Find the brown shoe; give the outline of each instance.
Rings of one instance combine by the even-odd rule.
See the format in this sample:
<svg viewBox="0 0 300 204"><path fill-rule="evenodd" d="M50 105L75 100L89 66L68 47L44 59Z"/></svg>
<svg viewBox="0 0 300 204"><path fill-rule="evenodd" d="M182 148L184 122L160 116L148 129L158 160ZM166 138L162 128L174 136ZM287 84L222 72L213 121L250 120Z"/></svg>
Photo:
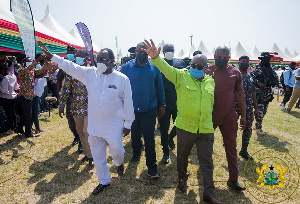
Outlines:
<svg viewBox="0 0 300 204"><path fill-rule="evenodd" d="M101 193L99 192L103 191L104 188L109 186L111 184L104 185L100 184L94 189L95 190L91 193L95 195Z"/></svg>
<svg viewBox="0 0 300 204"><path fill-rule="evenodd" d="M203 196L203 201L208 203L215 204L221 204L221 202L217 200L214 196L212 197L207 196Z"/></svg>
<svg viewBox="0 0 300 204"><path fill-rule="evenodd" d="M179 183L178 187L181 192L185 193L187 190L187 181L181 179L179 182Z"/></svg>
<svg viewBox="0 0 300 204"><path fill-rule="evenodd" d="M35 134L39 134L40 133L45 131L41 129L36 129L35 132Z"/></svg>
<svg viewBox="0 0 300 204"><path fill-rule="evenodd" d="M122 164L119 166L117 166L117 172L119 177L122 177L124 174L124 165Z"/></svg>

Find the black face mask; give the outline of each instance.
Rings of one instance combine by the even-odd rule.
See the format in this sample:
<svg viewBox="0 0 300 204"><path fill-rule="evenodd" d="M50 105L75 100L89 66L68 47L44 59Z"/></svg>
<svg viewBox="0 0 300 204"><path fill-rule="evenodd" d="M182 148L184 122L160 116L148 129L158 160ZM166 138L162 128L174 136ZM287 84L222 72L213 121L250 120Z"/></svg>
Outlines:
<svg viewBox="0 0 300 204"><path fill-rule="evenodd" d="M261 58L261 64L264 65L269 65L271 58L267 57L263 57L265 58Z"/></svg>
<svg viewBox="0 0 300 204"><path fill-rule="evenodd" d="M217 58L219 59L215 59L215 64L219 69L223 69L227 66L228 60L226 59L221 59Z"/></svg>
<svg viewBox="0 0 300 204"><path fill-rule="evenodd" d="M240 63L239 68L241 71L246 71L249 67L249 63Z"/></svg>
<svg viewBox="0 0 300 204"><path fill-rule="evenodd" d="M137 60L141 63L146 63L148 59L148 54L146 53L139 53L137 57Z"/></svg>

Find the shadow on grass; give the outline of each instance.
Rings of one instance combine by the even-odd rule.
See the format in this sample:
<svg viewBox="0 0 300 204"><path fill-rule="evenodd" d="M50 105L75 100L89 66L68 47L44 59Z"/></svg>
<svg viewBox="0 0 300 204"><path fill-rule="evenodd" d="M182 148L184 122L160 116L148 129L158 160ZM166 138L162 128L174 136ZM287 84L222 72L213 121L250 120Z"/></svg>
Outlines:
<svg viewBox="0 0 300 204"><path fill-rule="evenodd" d="M291 115L299 119L300 117L300 113L295 111L291 111L290 114Z"/></svg>
<svg viewBox="0 0 300 204"><path fill-rule="evenodd" d="M34 146L36 144L29 139L26 139L26 137L22 135L15 135L14 137L9 140L8 140L4 143L0 145L0 155L2 152L11 151L12 151L14 157L15 156L19 156L19 151L24 150L25 150L24 147L19 143L26 141L30 146Z"/></svg>
<svg viewBox="0 0 300 204"><path fill-rule="evenodd" d="M41 196L39 201L36 203L52 203L54 199L62 195L68 194L73 192L90 179L92 175L88 171L92 168L87 165L80 171L81 162L76 160L77 156L78 156L77 152L68 155L68 153L72 146L70 145L53 155L52 157L46 160L41 162L37 161L32 164L29 168L30 173L35 174L28 180L28 184L32 184L37 182L36 186L34 190L36 194ZM54 175L51 179L52 173ZM48 181L50 176L51 180Z"/></svg>
<svg viewBox="0 0 300 204"><path fill-rule="evenodd" d="M269 147L280 148L274 150L281 151L279 149L285 150L283 151L289 152L289 149L286 148L286 145L290 145L290 143L285 141L279 141L279 139L275 136L267 134L263 135L265 136L259 136L258 135L257 140L259 143L260 144L266 147L271 148Z"/></svg>

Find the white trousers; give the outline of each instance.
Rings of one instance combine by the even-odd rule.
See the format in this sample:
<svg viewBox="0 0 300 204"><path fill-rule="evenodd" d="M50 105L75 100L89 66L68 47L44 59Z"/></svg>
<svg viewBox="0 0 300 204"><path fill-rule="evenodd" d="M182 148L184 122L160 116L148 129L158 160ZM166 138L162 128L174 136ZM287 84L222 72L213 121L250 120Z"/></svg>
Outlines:
<svg viewBox="0 0 300 204"><path fill-rule="evenodd" d="M106 144L108 143L109 147L109 151L112 156L114 165L119 166L124 163L124 155L125 151L123 147L122 141L122 137L120 138L105 138L90 135L88 139L92 154L96 171L98 178L100 184L105 185L110 184L111 180L107 163L106 152Z"/></svg>

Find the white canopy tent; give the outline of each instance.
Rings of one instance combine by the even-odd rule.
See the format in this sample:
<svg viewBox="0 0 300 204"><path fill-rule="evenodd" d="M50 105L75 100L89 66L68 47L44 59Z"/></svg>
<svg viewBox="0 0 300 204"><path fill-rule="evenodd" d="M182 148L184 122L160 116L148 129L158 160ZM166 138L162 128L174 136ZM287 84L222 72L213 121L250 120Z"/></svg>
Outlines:
<svg viewBox="0 0 300 204"><path fill-rule="evenodd" d="M289 51L287 47L285 48L283 53L287 56L287 59L285 60L292 60L294 57Z"/></svg>
<svg viewBox="0 0 300 204"><path fill-rule="evenodd" d="M69 32L69 33L79 41L83 42L82 41L82 40L79 34L73 29ZM99 52L100 50L100 49L96 44L92 42L93 47L93 51Z"/></svg>
<svg viewBox="0 0 300 204"><path fill-rule="evenodd" d="M295 50L293 54L294 57L298 56L298 54L296 50Z"/></svg>
<svg viewBox="0 0 300 204"><path fill-rule="evenodd" d="M277 52L279 56L283 58L283 60L286 60L287 56L280 50L276 43L272 44L274 45L268 50L271 52Z"/></svg>
<svg viewBox="0 0 300 204"><path fill-rule="evenodd" d="M199 50L209 59L213 58L212 52L211 54L205 46L203 42L201 41L199 45L198 50Z"/></svg>
<svg viewBox="0 0 300 204"><path fill-rule="evenodd" d="M243 47L239 41L236 46L233 50L231 55L231 59L235 59L236 60L240 58L241 56L245 55L250 57L251 59L250 53L246 51Z"/></svg>
<svg viewBox="0 0 300 204"><path fill-rule="evenodd" d="M256 46L255 46L252 53L251 54L252 58L249 59L257 60L258 58L261 54L261 52L259 52L259 51Z"/></svg>

